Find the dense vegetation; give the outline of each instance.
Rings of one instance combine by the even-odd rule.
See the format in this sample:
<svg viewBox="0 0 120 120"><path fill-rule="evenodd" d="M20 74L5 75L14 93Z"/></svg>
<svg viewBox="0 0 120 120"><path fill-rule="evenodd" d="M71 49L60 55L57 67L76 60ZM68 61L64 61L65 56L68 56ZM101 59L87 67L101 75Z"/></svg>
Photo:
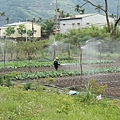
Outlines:
<svg viewBox="0 0 120 120"><path fill-rule="evenodd" d="M56 5L55 0L37 0L31 0L27 1L23 0L18 1L14 0L0 0L0 12L5 12L5 16L2 19L3 23L0 23L1 24L6 23L5 19L8 18L9 18L10 23L12 22L25 21L27 17L28 18L31 19L41 17L43 18L43 20L51 18L55 15L55 11ZM84 2L80 0L70 0L64 1L60 0L62 1L58 1L58 7L60 7L60 9L71 14L76 13L74 10L75 9L74 6L78 4L82 4ZM117 10L116 4L117 6L117 0L114 0L114 4L111 3L113 2L112 0L108 0L109 6L109 13L112 14L116 14L116 8ZM85 6L85 13L95 12L95 9L91 6L87 5L89 6ZM101 4L103 5L104 1L102 1L96 0L98 1L94 1L94 3ZM94 0L90 0L92 1Z"/></svg>
<svg viewBox="0 0 120 120"><path fill-rule="evenodd" d="M54 49L53 43L55 43L54 39L58 40L56 42L63 42L61 47L63 48L59 48L59 52L60 62L62 64L66 63L67 64L74 64L74 63L79 65L80 63L79 59L77 60L72 57L76 55L79 56L80 51L79 49L79 45L83 45L89 40L94 37L96 41L96 37L97 35L97 40L101 40L102 46L107 48L107 51L103 50L101 56L104 59L104 57L108 59L104 60L86 60L88 61L83 60L82 62L83 66L85 63L86 65L93 64L100 64L113 63L116 61L112 60L115 56L119 58L119 45L117 45L119 42L119 30L118 30L116 38L116 42L114 41L115 37L113 38L109 36L111 35L107 32L106 27L100 29L94 26L90 28L81 29L71 30L67 33L63 34L58 34L54 36L50 37L49 41L45 40L41 41L18 42L12 43L12 41L6 40L4 44L5 44L4 49L2 45L1 47L1 56L4 56L4 60L0 64L1 68L0 70L3 71L7 69L10 69L14 71L18 69L19 68L29 68L29 72L21 72L23 71L17 72L12 72L9 74L1 75L0 79L0 83L1 85L5 85L7 80L9 86L13 85L11 83L12 80L30 80L42 78L47 78L52 77L50 78L69 76L77 76L89 74L104 73L113 73L120 72L120 70L119 66L116 67L112 66L108 68L104 67L100 68L85 69L80 72L80 70L71 70L51 71L47 71L35 72L30 69L33 68L38 68L53 67L53 60L54 55L53 47ZM114 47L113 45L112 51L109 47L109 45L111 44L116 46ZM13 61L6 61L5 57L11 57L9 59ZM93 53L95 56L95 54L99 57L100 57L100 53L99 52L97 53ZM52 46L52 50L48 48ZM3 48L6 52L2 52ZM106 42L109 41L110 44ZM109 59L110 57L111 59L110 61ZM65 46L63 46L64 43ZM92 55L91 52L90 55ZM67 46L69 45L70 47ZM70 48L72 49L67 49ZM70 52L70 57L69 55Z"/></svg>
<svg viewBox="0 0 120 120"><path fill-rule="evenodd" d="M93 27L82 29L73 29L68 31L67 33L63 34L58 34L56 35L56 39L58 40L62 39L63 40L67 43L73 44L76 45L82 44L81 45L83 44L84 45L86 41L90 39L94 39L95 38L97 40L102 40L104 44L105 40L107 43L108 39L109 41L112 40L118 40L119 42L120 36L120 30L118 27L116 33L116 35L115 36L111 36L111 34L107 32L107 26L102 27L104 28L99 28L95 26L91 26ZM113 29L113 25L111 25L112 30Z"/></svg>
<svg viewBox="0 0 120 120"><path fill-rule="evenodd" d="M55 91L51 89L52 90L44 90L42 87L38 86L36 90L38 91L31 91L33 90L26 91L22 86L18 86L18 88L10 88L0 87L0 99L1 97L0 104L0 119L2 120L6 120L10 119L15 120L28 120L26 119L33 120L43 120L41 119L50 120L69 120L83 120L81 119L88 120L102 120L100 119L109 120L119 120L120 116L120 109L119 100L114 100L104 99L100 101L96 100L91 94L90 97L88 92L86 95L79 94L81 95L73 96L69 96L65 94L61 94L58 90Z"/></svg>

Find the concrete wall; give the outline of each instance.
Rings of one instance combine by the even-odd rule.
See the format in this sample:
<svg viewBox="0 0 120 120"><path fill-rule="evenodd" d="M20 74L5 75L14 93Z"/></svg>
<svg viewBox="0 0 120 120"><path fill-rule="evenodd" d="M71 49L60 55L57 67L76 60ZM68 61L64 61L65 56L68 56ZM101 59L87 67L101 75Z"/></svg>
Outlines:
<svg viewBox="0 0 120 120"><path fill-rule="evenodd" d="M102 15L98 14L95 15L91 16L93 15L86 17L85 16L82 20L82 27L85 27L89 25L90 27L90 25L103 26L107 24L106 17ZM114 23L114 19L110 18L109 17L109 21L113 23Z"/></svg>
<svg viewBox="0 0 120 120"><path fill-rule="evenodd" d="M80 28L82 24L82 19L70 19L72 20L68 20L60 21L60 31L61 33L65 33L67 30L76 28Z"/></svg>
<svg viewBox="0 0 120 120"><path fill-rule="evenodd" d="M6 27L0 27L0 38L6 36L5 34L6 32L5 33Z"/></svg>

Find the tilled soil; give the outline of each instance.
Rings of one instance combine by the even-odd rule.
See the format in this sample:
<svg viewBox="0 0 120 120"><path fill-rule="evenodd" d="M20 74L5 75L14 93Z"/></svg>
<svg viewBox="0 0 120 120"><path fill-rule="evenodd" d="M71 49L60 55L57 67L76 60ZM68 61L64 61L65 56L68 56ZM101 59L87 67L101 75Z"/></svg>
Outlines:
<svg viewBox="0 0 120 120"><path fill-rule="evenodd" d="M108 96L120 97L120 73L112 73L108 74L99 74L88 76L83 76L82 81L80 76L70 77L55 78L56 82L52 83L53 85L63 88L65 88L79 90L84 90L85 86L85 84L87 84L90 79L96 79L97 83L101 85L107 85L106 94Z"/></svg>
<svg viewBox="0 0 120 120"><path fill-rule="evenodd" d="M71 77L72 76L66 77L54 78L55 80L56 81L48 84L56 86L60 88L65 88L79 90L84 90L85 86L85 84L87 84L89 80L94 78L95 80L96 78L97 83L104 85L107 85L108 86L106 90L106 95L109 96L120 97L120 73L109 73L105 74L98 74L82 76L82 80L81 81L81 76L77 76ZM109 68L115 66L113 67L117 67L120 66L120 63L115 64L111 63L112 64L103 64L99 65L101 64L87 65L83 65L83 68L87 68L89 69L96 68L102 68L104 67ZM15 71L22 72L29 72L30 69L26 68L20 68L16 69L1 69L0 71L0 75L7 74L5 73L10 73ZM73 64L75 65L63 65L59 67L59 70L73 70L80 69L80 67L81 66ZM31 68L31 71L33 72L50 71L54 70L54 67L44 67L40 68ZM41 84L45 85L46 83L43 82L43 79L40 79Z"/></svg>

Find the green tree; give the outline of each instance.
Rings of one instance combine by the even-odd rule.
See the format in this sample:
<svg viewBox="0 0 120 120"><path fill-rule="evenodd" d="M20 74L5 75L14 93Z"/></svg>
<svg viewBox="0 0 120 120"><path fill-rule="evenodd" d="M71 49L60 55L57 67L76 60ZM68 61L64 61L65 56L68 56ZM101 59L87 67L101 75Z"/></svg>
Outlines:
<svg viewBox="0 0 120 120"><path fill-rule="evenodd" d="M75 7L75 11L79 12L81 7L78 3Z"/></svg>
<svg viewBox="0 0 120 120"><path fill-rule="evenodd" d="M102 28L100 29L99 27L93 26L91 27L79 29L72 29L68 31L68 32L63 35L61 39L65 39L65 42L68 43L72 44L73 45L77 45L81 44L82 45L83 44L84 45L87 40L93 38L102 38L109 37L109 33L107 32L106 28Z"/></svg>
<svg viewBox="0 0 120 120"><path fill-rule="evenodd" d="M100 11L102 7L102 6L98 4L96 8L94 9L98 11L99 14L100 12Z"/></svg>
<svg viewBox="0 0 120 120"><path fill-rule="evenodd" d="M37 24L41 24L43 20L42 21L42 17L39 17L37 21L36 22Z"/></svg>
<svg viewBox="0 0 120 120"><path fill-rule="evenodd" d="M0 12L1 20L1 27L2 25L2 17L6 16L5 15L5 12Z"/></svg>
<svg viewBox="0 0 120 120"><path fill-rule="evenodd" d="M33 31L29 29L27 32L27 34L29 38L30 40L33 35Z"/></svg>
<svg viewBox="0 0 120 120"><path fill-rule="evenodd" d="M82 6L86 5L88 3L92 5L94 7L96 7L94 8L100 11L101 10L105 13L106 17L107 27L108 32L111 33L111 31L112 31L112 35L114 35L116 32L117 25L120 20L120 17L117 19L114 25L114 27L113 32L111 29L111 28L109 20L108 9L108 1L106 0L104 0L105 4L104 8L105 7L104 9L101 5L97 5L92 2L89 0L82 0L85 2Z"/></svg>
<svg viewBox="0 0 120 120"><path fill-rule="evenodd" d="M15 41L6 40L5 45L6 52L10 54L11 58L11 61L15 52L16 44L16 42Z"/></svg>
<svg viewBox="0 0 120 120"><path fill-rule="evenodd" d="M14 27L9 26L6 30L6 35L10 37L11 35L15 33L15 31Z"/></svg>
<svg viewBox="0 0 120 120"><path fill-rule="evenodd" d="M76 5L75 7L75 11L79 13L80 14L84 14L85 13L85 9L80 9L83 8L79 5Z"/></svg>
<svg viewBox="0 0 120 120"><path fill-rule="evenodd" d="M22 24L18 26L20 27L17 28L18 33L21 35L22 38L22 35L26 33L26 30L25 25Z"/></svg>
<svg viewBox="0 0 120 120"><path fill-rule="evenodd" d="M108 13L108 4L107 0L103 0L105 1L105 8L99 7L99 9L100 9L104 12L105 12L107 24L108 28L108 31L110 34L111 30L109 19L108 16L109 18ZM84 0L85 2L90 4L96 8L98 8L98 5L93 4L92 2L88 0ZM100 6L100 5L99 4L99 6Z"/></svg>
<svg viewBox="0 0 120 120"><path fill-rule="evenodd" d="M20 42L21 45L22 43L21 51L22 49L22 53L23 51L27 56L28 63L29 67L29 71L32 72L31 70L30 61L31 59L32 61L32 58L33 54L37 52L39 48L39 44L37 42L33 42L27 41L29 42Z"/></svg>
<svg viewBox="0 0 120 120"><path fill-rule="evenodd" d="M5 12L0 12L0 16L5 16Z"/></svg>
<svg viewBox="0 0 120 120"><path fill-rule="evenodd" d="M57 12L59 13L59 17L62 18L69 17L70 15L70 14L65 12L64 10L60 10L60 8L57 8Z"/></svg>
<svg viewBox="0 0 120 120"><path fill-rule="evenodd" d="M49 19L50 20L46 20L45 23L43 23L41 28L42 32L42 37L44 32L45 33L44 36L45 37L49 38L48 37L53 33L54 26L54 22L53 21Z"/></svg>
<svg viewBox="0 0 120 120"><path fill-rule="evenodd" d="M6 21L7 25L9 22L9 18L7 16Z"/></svg>
<svg viewBox="0 0 120 120"><path fill-rule="evenodd" d="M32 24L32 37L34 37L34 23L36 23L36 19L34 18L31 20L27 20L30 21Z"/></svg>
<svg viewBox="0 0 120 120"><path fill-rule="evenodd" d="M117 24L118 24L120 20L120 16L116 21L114 25L114 26L113 30L112 35L115 35L116 34Z"/></svg>

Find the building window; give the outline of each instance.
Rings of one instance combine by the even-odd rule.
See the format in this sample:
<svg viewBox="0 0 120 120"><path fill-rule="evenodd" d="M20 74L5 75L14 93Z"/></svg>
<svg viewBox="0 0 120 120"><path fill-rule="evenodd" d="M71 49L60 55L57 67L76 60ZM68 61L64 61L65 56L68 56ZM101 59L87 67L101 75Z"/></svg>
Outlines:
<svg viewBox="0 0 120 120"><path fill-rule="evenodd" d="M80 23L77 23L77 26L80 26Z"/></svg>
<svg viewBox="0 0 120 120"><path fill-rule="evenodd" d="M72 23L72 26L75 26L75 23Z"/></svg>
<svg viewBox="0 0 120 120"><path fill-rule="evenodd" d="M33 30L34 34L38 33L37 32L37 30Z"/></svg>
<svg viewBox="0 0 120 120"><path fill-rule="evenodd" d="M90 25L90 23L85 23L88 25Z"/></svg>

